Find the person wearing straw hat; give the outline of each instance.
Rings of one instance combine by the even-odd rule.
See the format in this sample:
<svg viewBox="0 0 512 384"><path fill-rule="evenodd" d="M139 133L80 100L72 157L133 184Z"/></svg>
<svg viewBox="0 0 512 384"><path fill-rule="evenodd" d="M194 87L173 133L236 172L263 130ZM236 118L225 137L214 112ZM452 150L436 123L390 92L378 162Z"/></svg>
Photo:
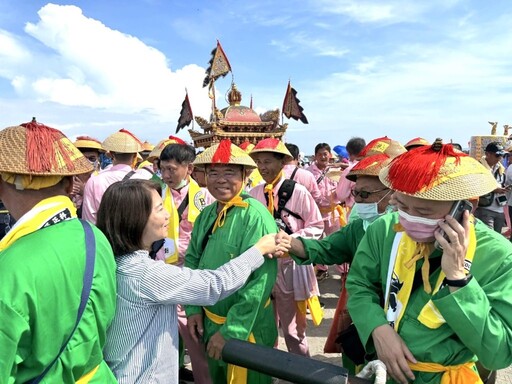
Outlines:
<svg viewBox="0 0 512 384"><path fill-rule="evenodd" d="M6 128L0 132L0 198L18 222L0 242L0 347L0 382L7 383L43 382L50 383L117 383L103 358L106 331L114 317L116 298L115 263L110 245L105 237L97 228L77 219L76 210L68 196L72 188L73 176L91 172L93 168L91 164L62 132L34 121L29 123Z"/></svg>
<svg viewBox="0 0 512 384"><path fill-rule="evenodd" d="M261 184L263 181L263 179L260 174L257 168L256 168L248 175L245 190L248 192L257 185ZM242 142L239 146L245 153L249 154L254 147L255 145L247 141Z"/></svg>
<svg viewBox="0 0 512 384"><path fill-rule="evenodd" d="M253 188L250 193L255 198L266 206L271 215L275 218L282 230L295 237L300 236L319 239L323 232L323 221L322 216L312 196L303 185L296 183L290 191L285 191L289 197L285 205L281 207L279 201L284 196L279 192L285 183L284 164L294 159L287 148L280 140L273 138L260 140L249 154L254 160L265 182ZM309 356L309 347L306 335L307 320L306 315L309 308L315 325L319 325L323 317L323 312L318 299L320 295L314 269L312 265L297 267L292 259L278 259L278 269L277 280L273 290L273 296L276 309L276 321L281 327L288 351L300 355Z"/></svg>
<svg viewBox="0 0 512 384"><path fill-rule="evenodd" d="M277 232L277 227L273 218L260 202L244 193L244 187L247 175L257 167L251 157L228 140L222 140L219 144L215 144L196 157L193 165L205 167L208 191L218 200L202 211L196 220L185 259L185 266L194 269L214 269L222 265L251 247L264 235ZM195 337L202 338L207 345L209 371L213 383L271 383L272 378L257 372L226 364L220 360L221 352L226 340L234 338L248 341L262 345L273 347L277 339L277 332L270 295L276 279L277 263L276 259L267 259L261 267L254 271L244 287L233 295L211 306L200 307L194 306L186 306L189 328Z"/></svg>
<svg viewBox="0 0 512 384"><path fill-rule="evenodd" d="M103 195L108 186L117 181L129 179L150 179L153 175L145 169L135 170L134 167L137 160L137 155L142 149L142 145L139 139L129 131L122 129L107 137L102 144L102 148L110 153L113 160L113 166L110 168L89 179L85 187L82 208L82 217L92 223L96 223L96 214Z"/></svg>
<svg viewBox="0 0 512 384"><path fill-rule="evenodd" d="M200 212L215 200L206 188L201 188L191 176L194 167L193 162L196 156L194 148L184 142L167 144L160 154L158 165L165 185L162 189L162 196L164 207L171 215L162 252L157 253L157 258L175 266L182 267L194 224ZM193 339L188 329L186 315L182 306L178 306L179 332L189 353L192 364L194 381L199 384L208 384L212 382L209 377L204 345ZM184 378L186 375L191 376L192 373L183 366L180 370L180 378Z"/></svg>
<svg viewBox="0 0 512 384"><path fill-rule="evenodd" d="M497 184L493 176L476 160L437 139L433 146L422 146L398 156L380 172L379 177L384 185L394 190L393 199L399 212L383 216L370 226L358 247L347 279L348 309L369 358L377 358L386 364L388 375L396 382L406 383L413 379L415 383L481 383L475 365L476 359L487 369L493 370L508 367L512 362L512 344L509 339L512 329L512 244L464 210L459 222L449 214L464 199L476 204L477 197L496 189Z"/></svg>
<svg viewBox="0 0 512 384"><path fill-rule="evenodd" d="M294 144L290 143L285 143L285 145L288 150L293 158L293 159L286 163L283 168L283 171L286 179L294 180L305 187L310 193L315 200L315 201L320 198L320 191L316 182L316 180L312 173L300 167L299 166L299 155L300 151L298 146Z"/></svg>
<svg viewBox="0 0 512 384"><path fill-rule="evenodd" d="M93 166L93 171L89 173L85 173L74 177L73 189L71 195L72 200L77 210L77 216L81 218L82 214L82 208L84 188L92 174L97 174L100 168L100 154L103 150L100 141L94 138L87 136L78 136L74 144Z"/></svg>
<svg viewBox="0 0 512 384"><path fill-rule="evenodd" d="M290 255L300 265L315 263L330 265L337 265L351 262L358 246L369 226L382 215L394 211L390 201L392 191L380 182L378 176L381 169L392 161L392 157L382 153L365 157L355 165L347 176L351 181L355 182L355 188L353 194L356 200L355 205L361 212L360 216L330 235L320 240L311 239L300 237L292 238L288 235L280 232L277 237L277 241L283 238L291 244ZM340 336L341 332L347 329L351 321L346 308L346 291L345 287L346 273L342 277L342 293L339 298L335 316L323 351L330 353L342 353L341 345L335 341ZM349 347L343 345L345 350L343 356L343 366L353 374L356 370L354 364L362 364L360 360L364 355L358 354L354 355L355 351L360 352L362 348L356 350L354 346ZM349 360L347 354L352 357Z"/></svg>

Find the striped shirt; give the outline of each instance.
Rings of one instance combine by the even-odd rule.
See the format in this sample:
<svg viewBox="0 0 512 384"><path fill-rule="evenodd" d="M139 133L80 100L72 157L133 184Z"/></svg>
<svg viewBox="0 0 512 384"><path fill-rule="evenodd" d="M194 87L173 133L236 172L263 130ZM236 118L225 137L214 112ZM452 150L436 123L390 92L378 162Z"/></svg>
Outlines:
<svg viewBox="0 0 512 384"><path fill-rule="evenodd" d="M253 247L216 270L192 270L188 268L181 268L150 259L147 251L138 251L117 258L117 307L115 317L107 333L107 339L104 352L105 359L120 383L178 383L178 333L177 304L186 304L209 306L230 295L243 285L251 273L263 264L264 259L257 248Z"/></svg>

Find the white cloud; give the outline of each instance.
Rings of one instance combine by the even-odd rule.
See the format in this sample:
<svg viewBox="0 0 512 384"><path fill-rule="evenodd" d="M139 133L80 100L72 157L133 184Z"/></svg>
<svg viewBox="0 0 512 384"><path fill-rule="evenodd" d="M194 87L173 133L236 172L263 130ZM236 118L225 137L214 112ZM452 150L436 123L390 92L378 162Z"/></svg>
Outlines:
<svg viewBox="0 0 512 384"><path fill-rule="evenodd" d="M109 28L100 22L83 15L81 9L75 6L63 6L48 4L38 12L40 20L37 24L27 23L25 28L26 32L55 52L59 58L60 65L52 70L52 76L38 76L32 86L40 99L53 101L61 104L113 109L120 112L134 112L149 111L156 114L169 117L177 112L183 98L185 86L191 78L197 80L189 84L198 84L197 88L191 89L191 93L199 94L200 79L204 73L203 69L194 65L187 66L175 72L169 68L165 55L156 49L145 44L137 38Z"/></svg>

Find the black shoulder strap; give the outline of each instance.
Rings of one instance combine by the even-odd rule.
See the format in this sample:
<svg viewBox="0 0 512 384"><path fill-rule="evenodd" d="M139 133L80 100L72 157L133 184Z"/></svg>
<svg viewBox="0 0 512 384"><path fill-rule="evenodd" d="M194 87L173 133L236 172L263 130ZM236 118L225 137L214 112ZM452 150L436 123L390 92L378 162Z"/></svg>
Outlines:
<svg viewBox="0 0 512 384"><path fill-rule="evenodd" d="M289 180L290 178L290 180L294 180L294 178L299 168L297 165L294 170L290 176Z"/></svg>
<svg viewBox="0 0 512 384"><path fill-rule="evenodd" d="M135 170L132 170L126 174L123 178L122 181L125 181L131 178L132 175L135 174Z"/></svg>
<svg viewBox="0 0 512 384"><path fill-rule="evenodd" d="M92 227L86 220L80 220L85 233L85 239L86 255L85 268L82 287L81 298L74 327L59 351L57 356L54 359L39 376L27 382L33 384L40 383L62 354L75 332L79 324L85 309L91 291L93 278L96 253L96 242Z"/></svg>
<svg viewBox="0 0 512 384"><path fill-rule="evenodd" d="M181 203L177 210L179 219L179 222L183 221L182 220L182 216L185 210L188 205L189 202L188 191L187 194Z"/></svg>
<svg viewBox="0 0 512 384"><path fill-rule="evenodd" d="M327 167L317 179L316 182L318 184L320 184L323 179L325 178L328 168Z"/></svg>

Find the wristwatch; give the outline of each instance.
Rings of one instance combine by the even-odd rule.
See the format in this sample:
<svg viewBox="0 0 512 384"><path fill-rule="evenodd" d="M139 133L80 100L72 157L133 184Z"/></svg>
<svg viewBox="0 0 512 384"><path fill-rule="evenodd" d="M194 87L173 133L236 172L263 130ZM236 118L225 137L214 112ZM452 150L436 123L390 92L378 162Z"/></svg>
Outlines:
<svg viewBox="0 0 512 384"><path fill-rule="evenodd" d="M452 287L463 287L467 285L471 280L473 276L471 274L467 274L464 278L455 280L452 280L445 278L443 282L446 285Z"/></svg>

